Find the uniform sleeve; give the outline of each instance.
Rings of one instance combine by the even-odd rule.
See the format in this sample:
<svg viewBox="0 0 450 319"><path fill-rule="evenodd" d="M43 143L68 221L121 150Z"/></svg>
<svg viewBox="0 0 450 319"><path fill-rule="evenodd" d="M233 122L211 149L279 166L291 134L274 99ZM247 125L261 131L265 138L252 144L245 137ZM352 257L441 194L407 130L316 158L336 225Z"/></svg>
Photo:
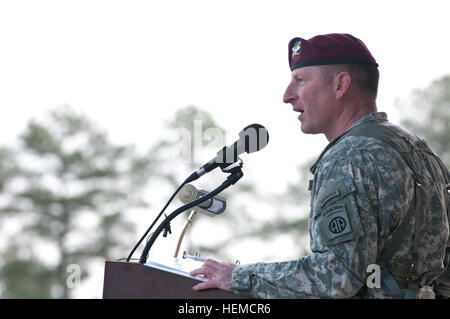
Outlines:
<svg viewBox="0 0 450 319"><path fill-rule="evenodd" d="M438 298L443 298L450 299L450 235L447 240L446 250L445 252L444 263L443 263L446 267L445 271L440 275L434 287L434 290ZM450 194L448 193L450 191L447 187L447 221L449 224L450 229ZM446 183L449 186L450 178L450 174L445 166L443 168L444 174L447 174Z"/></svg>
<svg viewBox="0 0 450 319"><path fill-rule="evenodd" d="M437 297L442 298L450 298L450 239L449 237L447 244L446 254L445 257L447 262L446 263L447 267L445 271L438 279L436 284L434 288L434 291Z"/></svg>
<svg viewBox="0 0 450 319"><path fill-rule="evenodd" d="M233 271L232 281L229 286L232 289L238 294L249 297L273 299L280 298L348 298L354 295L362 286L362 282L356 277L351 274L332 251L321 253L314 253L295 261L280 262L274 263L260 263L235 267Z"/></svg>
<svg viewBox="0 0 450 319"><path fill-rule="evenodd" d="M401 208L391 206L405 205L410 199L392 195L391 199L387 194L396 188L407 186L398 184L408 182L392 175L389 167L383 167L389 173L386 177L375 165L373 156L368 152L355 151L337 159L325 161L320 165L320 171L315 175L309 225L311 238L311 254L294 261L270 263L260 263L235 267L233 271L230 287L237 293L246 296L260 298L350 298L355 296L366 283L368 275L367 269L368 265L377 263L378 239L381 230L377 226L378 222L391 224L393 220L378 220L378 211L388 208L394 211ZM377 200L380 196L388 201L382 203ZM392 177L388 181L384 180L382 187L380 181L387 177Z"/></svg>

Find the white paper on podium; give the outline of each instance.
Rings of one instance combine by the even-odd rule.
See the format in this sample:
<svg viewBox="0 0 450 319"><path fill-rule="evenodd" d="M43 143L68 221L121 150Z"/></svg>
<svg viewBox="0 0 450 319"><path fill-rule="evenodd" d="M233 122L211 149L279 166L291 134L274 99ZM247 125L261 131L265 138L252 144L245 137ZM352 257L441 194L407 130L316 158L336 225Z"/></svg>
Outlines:
<svg viewBox="0 0 450 319"><path fill-rule="evenodd" d="M191 276L189 273L193 270L199 268L203 265L203 261L191 259L192 258L178 258L173 257L165 259L161 259L157 261L149 261L146 263L144 265L149 267L176 274L193 279L201 281L206 281L210 279L202 275L196 276Z"/></svg>

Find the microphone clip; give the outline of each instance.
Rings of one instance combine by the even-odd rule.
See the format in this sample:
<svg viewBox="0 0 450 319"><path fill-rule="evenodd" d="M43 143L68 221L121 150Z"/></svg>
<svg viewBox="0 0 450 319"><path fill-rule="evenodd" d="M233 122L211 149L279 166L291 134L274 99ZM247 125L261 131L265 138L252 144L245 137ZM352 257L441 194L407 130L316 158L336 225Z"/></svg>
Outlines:
<svg viewBox="0 0 450 319"><path fill-rule="evenodd" d="M221 166L222 172L230 174L227 178L227 180L231 182L232 186L233 185L244 175L242 171L243 162L241 158L239 156L238 159L235 163L223 168Z"/></svg>
<svg viewBox="0 0 450 319"><path fill-rule="evenodd" d="M163 232L163 237L167 237L167 235L172 233L171 229L170 222L168 222L163 229L164 233Z"/></svg>
<svg viewBox="0 0 450 319"><path fill-rule="evenodd" d="M233 173L236 169L241 169L243 165L243 162L241 158L239 157L238 157L236 162L235 162L228 166L224 167L221 166L221 170L225 173Z"/></svg>

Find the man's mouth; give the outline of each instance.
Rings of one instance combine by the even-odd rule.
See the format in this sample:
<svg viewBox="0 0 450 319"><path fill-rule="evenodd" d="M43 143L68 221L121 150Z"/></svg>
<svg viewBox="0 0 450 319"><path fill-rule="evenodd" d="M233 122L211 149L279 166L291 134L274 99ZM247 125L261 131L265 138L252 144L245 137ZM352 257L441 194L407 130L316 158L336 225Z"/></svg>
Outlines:
<svg viewBox="0 0 450 319"><path fill-rule="evenodd" d="M303 118L303 116L304 110L298 109L292 109L296 112L299 112L300 114L298 117L299 120L302 120Z"/></svg>

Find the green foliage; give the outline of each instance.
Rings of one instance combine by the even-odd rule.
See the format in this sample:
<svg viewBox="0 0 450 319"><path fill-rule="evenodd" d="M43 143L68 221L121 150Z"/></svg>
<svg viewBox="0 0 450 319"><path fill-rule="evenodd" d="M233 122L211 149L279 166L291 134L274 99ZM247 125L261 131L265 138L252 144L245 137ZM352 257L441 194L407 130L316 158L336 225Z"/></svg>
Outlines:
<svg viewBox="0 0 450 319"><path fill-rule="evenodd" d="M77 264L83 271L83 278L87 278L89 261L93 258L111 259L119 250L123 256L128 250L124 236L130 235L134 228L132 224L124 219L125 211L134 206L145 206L140 193L151 172L151 160L137 154L132 146L114 145L109 140L107 134L86 117L75 112L70 107L62 107L53 111L43 120L31 120L20 138L20 147L16 150L0 149L0 175L2 183L0 218L8 217L8 222L20 225L17 234L10 234L21 238L12 246L6 247L2 254L1 266L3 275L0 279L3 297L14 298L68 298L71 292L66 285L67 269L68 264ZM55 262L49 263L47 256L40 255L39 245L45 245L55 251Z"/></svg>
<svg viewBox="0 0 450 319"><path fill-rule="evenodd" d="M173 120L168 122L167 125L168 128L174 129L182 127L187 129L193 133L195 128L195 121L201 121L203 131L204 131L210 128L218 128L222 130L214 120L210 114L204 111L203 111L196 107L191 105L177 111L175 115Z"/></svg>
<svg viewBox="0 0 450 319"><path fill-rule="evenodd" d="M12 150L2 147L4 148L0 148L0 192L2 191L11 180L17 173L18 168L17 167L14 159L15 155Z"/></svg>
<svg viewBox="0 0 450 319"><path fill-rule="evenodd" d="M287 184L286 190L274 194L260 195L253 194L256 199L266 203L266 211L262 212L264 216L270 214L271 218L266 219L261 222L256 214L249 214L239 221L248 227L235 228L238 230L234 235L210 248L210 250L221 249L231 245L236 242L246 239L257 238L263 242L277 237L278 236L288 235L290 239L300 250L293 252L279 250L275 259L285 256L298 256L299 251L303 251L303 255L307 253L307 248L301 238L308 233L308 223L310 195L308 188L308 183L313 175L308 171L316 159L310 159L297 167L297 178L295 182ZM269 252L265 252L266 258L271 259L273 254Z"/></svg>
<svg viewBox="0 0 450 319"><path fill-rule="evenodd" d="M428 143L441 158L446 165L450 168L450 145L449 141L450 131L450 76L448 75L433 81L426 89L418 89L413 92L408 100L399 102L398 105L403 111L404 117L401 124L419 136L425 139Z"/></svg>
<svg viewBox="0 0 450 319"><path fill-rule="evenodd" d="M294 204L305 205L309 204L310 197L310 193L308 190L308 185L309 181L313 176L310 171L310 167L314 164L317 159L319 155L308 160L304 163L299 165L297 169L298 182L288 184L288 187L286 193L282 195L284 195L286 200L290 201Z"/></svg>
<svg viewBox="0 0 450 319"><path fill-rule="evenodd" d="M52 267L45 266L34 259L27 260L21 259L10 259L7 264L3 266L0 272L0 276L2 277L2 285L4 286L4 290L2 294L2 298L50 298L54 296L52 289L54 287L53 283L58 280L56 273Z"/></svg>

